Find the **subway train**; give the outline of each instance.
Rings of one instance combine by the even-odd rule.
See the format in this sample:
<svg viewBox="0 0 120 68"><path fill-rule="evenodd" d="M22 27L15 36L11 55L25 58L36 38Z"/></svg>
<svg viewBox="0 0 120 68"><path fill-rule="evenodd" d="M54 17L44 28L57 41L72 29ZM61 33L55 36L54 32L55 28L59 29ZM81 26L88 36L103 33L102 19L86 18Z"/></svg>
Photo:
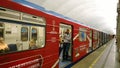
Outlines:
<svg viewBox="0 0 120 68"><path fill-rule="evenodd" d="M61 17L42 11L39 9L33 8L14 1L12 0L1 0L0 3L0 38L3 38L0 41L4 41L5 44L7 44L8 49L7 51L3 51L2 46L4 45L0 45L0 68L59 68L60 58L60 53L59 55L60 47L60 37L63 36L65 30L69 29L70 31L71 38L69 52L69 60L71 63L75 63L76 62L87 55L112 39L112 35L105 33L89 27ZM30 42L33 38L35 43L36 47L30 48Z"/></svg>

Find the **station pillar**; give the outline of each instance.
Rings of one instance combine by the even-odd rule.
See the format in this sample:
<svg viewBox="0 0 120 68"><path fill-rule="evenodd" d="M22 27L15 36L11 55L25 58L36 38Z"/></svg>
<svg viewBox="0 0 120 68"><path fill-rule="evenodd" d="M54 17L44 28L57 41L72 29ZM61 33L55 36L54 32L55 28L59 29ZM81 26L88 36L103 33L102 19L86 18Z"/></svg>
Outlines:
<svg viewBox="0 0 120 68"><path fill-rule="evenodd" d="M117 46L117 49L119 53L119 62L120 60L120 0L119 1L117 7L117 12L118 14L117 19L117 23L116 36L116 40L117 44L116 42Z"/></svg>

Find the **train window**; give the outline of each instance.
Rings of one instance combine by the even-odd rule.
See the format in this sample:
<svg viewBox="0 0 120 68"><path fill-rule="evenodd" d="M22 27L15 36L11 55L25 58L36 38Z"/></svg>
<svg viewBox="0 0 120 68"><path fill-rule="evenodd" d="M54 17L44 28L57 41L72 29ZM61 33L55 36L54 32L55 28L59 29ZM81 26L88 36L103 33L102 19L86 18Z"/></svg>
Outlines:
<svg viewBox="0 0 120 68"><path fill-rule="evenodd" d="M39 48L44 47L45 43L45 28L44 27L40 27L34 26L31 31L31 39L33 42L33 39L35 43L34 46L35 44L37 48Z"/></svg>
<svg viewBox="0 0 120 68"><path fill-rule="evenodd" d="M36 28L32 28L32 39L37 40L37 29Z"/></svg>
<svg viewBox="0 0 120 68"><path fill-rule="evenodd" d="M35 26L24 24L26 25L21 24L23 25L20 24L10 23L4 23L4 26L1 26L0 29L0 35L3 37L4 41L7 45L9 49L9 50L4 53L12 52L10 53L15 52L21 51L34 49L41 48L45 46L45 26L37 26L33 25ZM36 46L33 46L34 45Z"/></svg>
<svg viewBox="0 0 120 68"><path fill-rule="evenodd" d="M23 41L27 41L28 39L28 28L26 27L22 27L21 30L21 40Z"/></svg>
<svg viewBox="0 0 120 68"><path fill-rule="evenodd" d="M38 27L37 30L38 28L37 35L38 33L37 37L36 44L38 48L40 48L44 47L45 43L45 27Z"/></svg>
<svg viewBox="0 0 120 68"><path fill-rule="evenodd" d="M80 28L79 35L79 40L82 41L86 41L86 29L82 28Z"/></svg>
<svg viewBox="0 0 120 68"><path fill-rule="evenodd" d="M0 18L4 19L4 22L0 21L0 37L3 37L5 44L7 44L8 47L6 48L10 49L6 52L4 53L12 52L10 53L15 52L27 50L41 48L45 46L45 28L46 22L45 18L38 16L33 15L21 12L13 10L0 7L1 8L4 10L0 10L0 14L2 14L2 16L0 16ZM2 48L0 46L0 53L3 52L4 52ZM36 45L37 46L32 46L32 45Z"/></svg>
<svg viewBox="0 0 120 68"><path fill-rule="evenodd" d="M86 32L80 31L80 32L79 36L80 34L79 39L81 41L86 41Z"/></svg>

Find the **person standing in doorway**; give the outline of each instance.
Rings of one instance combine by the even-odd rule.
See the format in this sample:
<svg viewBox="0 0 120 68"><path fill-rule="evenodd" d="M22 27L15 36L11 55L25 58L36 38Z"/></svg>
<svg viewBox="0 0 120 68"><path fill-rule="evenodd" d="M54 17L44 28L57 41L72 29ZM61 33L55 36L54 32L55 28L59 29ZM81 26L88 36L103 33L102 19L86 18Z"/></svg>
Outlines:
<svg viewBox="0 0 120 68"><path fill-rule="evenodd" d="M66 60L68 60L68 56L69 58L68 54L70 46L71 40L70 30L68 29L67 29L63 36L64 43L63 44L63 61Z"/></svg>

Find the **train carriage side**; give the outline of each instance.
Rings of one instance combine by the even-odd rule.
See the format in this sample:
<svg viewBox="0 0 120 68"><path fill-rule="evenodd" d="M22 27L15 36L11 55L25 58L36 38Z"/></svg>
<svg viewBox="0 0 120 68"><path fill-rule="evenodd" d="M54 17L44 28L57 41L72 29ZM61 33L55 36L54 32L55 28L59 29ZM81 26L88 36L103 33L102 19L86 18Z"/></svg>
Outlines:
<svg viewBox="0 0 120 68"><path fill-rule="evenodd" d="M50 15L43 12L39 11L35 9L29 8L17 3L10 1L1 1L0 4L1 9L0 12L1 18L0 16L0 21L1 29L0 27L1 32L1 36L4 38L6 43L10 45L7 46L13 46L10 48L14 49L12 51L8 51L5 53L1 53L0 56L0 67L3 68L3 67L5 68L9 67L10 68L20 67L22 68L33 67L37 67L48 68L54 66L58 58L58 50L59 34L58 23L56 23L56 17ZM36 46L30 47L33 48L35 49L28 49L30 48L29 42L31 42L31 44L36 44L38 48L34 47ZM58 67L58 66L59 65L55 66ZM8 8L10 9L7 9Z"/></svg>
<svg viewBox="0 0 120 68"><path fill-rule="evenodd" d="M103 37L104 33L98 31L79 24L72 22L71 21L56 17L56 16L48 14L42 11L36 9L30 8L25 6L9 0L5 0L0 2L0 36L4 38L6 43L9 45L12 51L8 51L5 53L1 53L0 56L0 67L3 68L7 68L7 67L11 68L22 67L20 68L35 67L49 68L50 67L55 68L53 67L58 68L59 59L60 53L59 55L60 38L67 29L71 30L70 31L71 38L69 52L70 61L73 62L75 62L80 59L86 55L94 49L95 49L101 45L105 43L105 42L101 40L105 39L105 37ZM31 44L36 44L37 48L35 46L31 47ZM30 48L34 48L32 49L28 49Z"/></svg>
<svg viewBox="0 0 120 68"><path fill-rule="evenodd" d="M90 52L90 49L88 49L92 47L92 37L91 39L92 35L92 31L91 33L92 30L90 28L83 26L79 24L75 24L74 26L73 24L74 29L73 32L74 30L73 39L73 62L74 62L80 59L86 55L87 55L88 52Z"/></svg>
<svg viewBox="0 0 120 68"><path fill-rule="evenodd" d="M60 26L59 30L60 36L58 37L61 37L65 29L66 31L67 28L70 29L72 37L71 38L72 42L71 43L71 47L73 48L70 48L71 52L70 50L70 55L68 56L71 56L71 60L74 62L75 62L80 59L82 58L90 52L91 52L93 47L92 44L92 31L93 29L87 27L80 24L75 23L70 21L68 21L64 19L59 19L59 26Z"/></svg>
<svg viewBox="0 0 120 68"><path fill-rule="evenodd" d="M108 34L103 32L99 31L99 37L98 41L99 43L99 47L110 41L112 38L110 37L112 36Z"/></svg>
<svg viewBox="0 0 120 68"><path fill-rule="evenodd" d="M0 67L24 67L22 68L29 67L40 67L44 68L53 67L58 67L59 57L59 32L60 26L63 30L62 26L63 27L65 28L63 29L70 28L71 32L72 32L71 35L72 35L76 35L71 38L71 40L77 40L75 44L74 41L71 41L71 55L72 59L71 60L75 61L83 57L87 53L88 49L88 42L86 38L87 36L87 29L84 27L77 24L73 26L73 22L72 22L62 19L56 17L45 13L34 9L28 8L19 4L15 3L11 1L1 1L1 5L0 6L3 7L9 8L10 9L1 8L2 15L7 17L3 18L1 16L1 23L6 25L3 27L5 28L3 33L7 33L4 35L5 40L8 40L7 44L11 44L12 42L12 46L14 44L16 48L16 51L8 52L4 54L3 53L0 57L1 58ZM33 38L34 38L39 46L39 48L37 49L31 49L33 50L28 49L29 47L29 41ZM14 16L15 16L16 18L16 13L18 16L17 20L15 19L10 18ZM39 21L37 20L43 21L43 23L39 24ZM74 50L77 46L78 50ZM76 30L77 34L77 35L74 33ZM12 36L13 38L13 40L9 40L11 39ZM81 53L80 54L79 56L77 52ZM6 34L9 34L9 37L6 37L8 36ZM6 57L9 57L9 59L6 59ZM7 30L7 29L11 29L12 30ZM7 3L9 3L9 5L6 4ZM8 17L6 16L8 13ZM16 34L15 36L12 34ZM19 41L19 45L17 44ZM12 3L12 6L9 6L11 5ZM73 53L74 51L75 55ZM12 7L15 6L17 7ZM14 26L16 27L11 27ZM16 37L17 39L14 38ZM21 34L20 32L21 30ZM74 37L74 39L72 38ZM23 9L20 9L21 8ZM14 14L15 12L15 15ZM19 47L21 48L18 48ZM5 59L7 60L4 60ZM8 62L10 63L7 63Z"/></svg>
<svg viewBox="0 0 120 68"><path fill-rule="evenodd" d="M1 14L6 18L2 18L1 16L1 24L5 24L4 29L5 27L4 32L0 32L3 33L4 33L4 37L7 43L7 44L11 44L16 47L15 51L9 52L1 55L0 58L1 58L0 67L23 67L23 68L27 67L31 67L33 66L45 68L52 67L58 67L59 57L59 37L60 27L62 31L63 30L66 30L68 27L71 31L71 37L72 35L71 41L71 50L70 52L71 60L74 62L79 59L86 55L89 51L89 47L93 46L92 45L92 42L90 38L92 37L92 30L91 30L87 27L83 26L79 24L76 24L72 22L59 18L34 9L29 8L19 4L15 3L11 1L1 1L0 6L3 7L9 8L10 9L1 8ZM31 49L33 50L28 49L29 47L29 41L32 40L33 37L34 39L38 45L39 48L37 49ZM18 18L16 19L16 15L18 15ZM10 59L6 59L7 56ZM12 17L15 18L15 19L12 19ZM42 23L39 24L39 21ZM89 46L89 42L91 43ZM17 7L12 7L14 6L16 6ZM6 4L9 3L9 5ZM42 22L40 21L44 21ZM24 67L23 65L24 63ZM12 6L11 5L12 3ZM23 9L20 9L21 8ZM91 35L88 35L89 34ZM18 39L15 39L16 38ZM5 59L7 60L4 60ZM7 63L8 62L10 63Z"/></svg>
<svg viewBox="0 0 120 68"><path fill-rule="evenodd" d="M94 29L93 29L92 33L93 32L92 40L93 46L93 50L94 50L99 47L99 31L98 31Z"/></svg>

